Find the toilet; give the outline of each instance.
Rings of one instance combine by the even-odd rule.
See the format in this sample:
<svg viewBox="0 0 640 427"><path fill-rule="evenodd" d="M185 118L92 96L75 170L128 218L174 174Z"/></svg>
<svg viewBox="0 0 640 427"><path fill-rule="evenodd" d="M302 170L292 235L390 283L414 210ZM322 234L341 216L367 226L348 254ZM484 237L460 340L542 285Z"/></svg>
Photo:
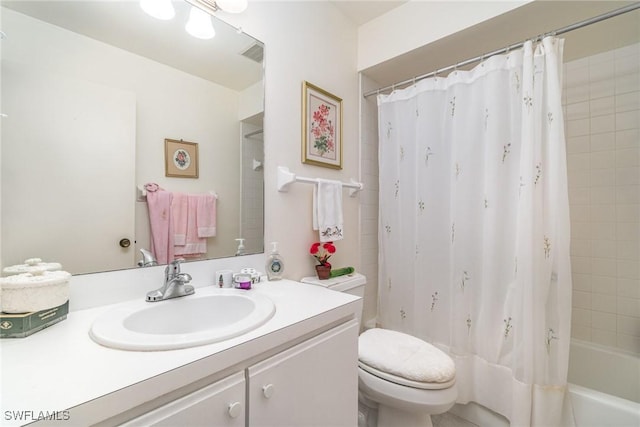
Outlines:
<svg viewBox="0 0 640 427"><path fill-rule="evenodd" d="M446 412L454 405L458 395L455 383L455 366L453 360L445 353L431 344L410 335L395 331L378 328L364 330L359 339L359 356L358 367L359 399L364 408L377 409L377 423L370 417L364 421L359 413L359 426L374 427L425 427L432 426L431 415ZM302 278L302 282L321 286L337 291L363 297L366 281L366 277L358 273L320 281L316 276Z"/></svg>

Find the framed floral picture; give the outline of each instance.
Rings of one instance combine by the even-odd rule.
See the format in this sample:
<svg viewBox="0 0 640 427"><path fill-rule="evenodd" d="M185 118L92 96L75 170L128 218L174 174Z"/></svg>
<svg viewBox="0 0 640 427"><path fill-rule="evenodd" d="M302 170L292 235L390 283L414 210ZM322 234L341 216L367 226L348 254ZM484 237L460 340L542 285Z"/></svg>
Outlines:
<svg viewBox="0 0 640 427"><path fill-rule="evenodd" d="M181 140L165 139L165 175L169 177L198 178L198 144Z"/></svg>
<svg viewBox="0 0 640 427"><path fill-rule="evenodd" d="M314 165L337 169L342 169L342 99L320 88L305 81L303 85L303 96L302 109L303 113L302 134L302 162Z"/></svg>

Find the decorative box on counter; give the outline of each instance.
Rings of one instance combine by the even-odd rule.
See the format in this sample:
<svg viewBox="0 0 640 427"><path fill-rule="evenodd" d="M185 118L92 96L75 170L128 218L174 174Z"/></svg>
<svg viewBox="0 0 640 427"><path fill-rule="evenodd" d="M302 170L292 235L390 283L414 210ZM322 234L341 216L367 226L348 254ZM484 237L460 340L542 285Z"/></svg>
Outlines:
<svg viewBox="0 0 640 427"><path fill-rule="evenodd" d="M10 266L3 269L3 275L6 276L43 271L57 271L62 269L61 263L51 262L44 262L39 258L31 258L26 260L25 260L24 264L19 264Z"/></svg>
<svg viewBox="0 0 640 427"><path fill-rule="evenodd" d="M69 304L68 300L63 304L56 307L36 312L22 313L16 314L0 313L0 338L23 338L50 326L67 318Z"/></svg>
<svg viewBox="0 0 640 427"><path fill-rule="evenodd" d="M69 300L69 281L71 277L70 273L63 271L51 271L35 270L31 273L26 273L0 278L0 285L2 290L1 311L4 313L20 313L37 312L60 306Z"/></svg>

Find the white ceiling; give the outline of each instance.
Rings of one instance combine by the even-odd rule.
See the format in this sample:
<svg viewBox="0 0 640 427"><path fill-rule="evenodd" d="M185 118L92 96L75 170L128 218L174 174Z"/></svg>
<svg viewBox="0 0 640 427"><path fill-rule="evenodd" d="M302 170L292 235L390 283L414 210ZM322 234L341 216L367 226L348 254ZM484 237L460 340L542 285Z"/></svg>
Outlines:
<svg viewBox="0 0 640 427"><path fill-rule="evenodd" d="M162 21L151 17L142 11L137 1L119 1L101 0L93 1L73 0L69 1L47 0L2 0L2 5L18 12L106 43L209 80L238 91L242 90L261 80L263 75L263 66L239 54L255 44L256 40L245 34L239 34L237 30L224 22L214 18L215 38L208 40L200 40L189 35L184 29L188 16L190 6L185 2L175 1L176 16L171 21Z"/></svg>
<svg viewBox="0 0 640 427"><path fill-rule="evenodd" d="M389 0L329 0L329 2L334 4L338 9L358 26L386 13L395 8L407 2L409 0L401 0L397 1Z"/></svg>

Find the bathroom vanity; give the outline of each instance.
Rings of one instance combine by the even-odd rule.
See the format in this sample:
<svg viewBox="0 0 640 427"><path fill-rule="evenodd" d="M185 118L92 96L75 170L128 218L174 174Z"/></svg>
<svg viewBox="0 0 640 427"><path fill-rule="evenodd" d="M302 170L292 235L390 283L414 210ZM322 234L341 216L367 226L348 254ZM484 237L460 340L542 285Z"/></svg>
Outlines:
<svg viewBox="0 0 640 427"><path fill-rule="evenodd" d="M0 341L2 373L1 425L23 425L37 420L36 425L185 425L247 426L274 425L312 425L352 426L357 424L357 344L358 328L357 313L361 311L362 300L354 296L288 280L260 283L247 292L259 293L271 299L277 308L273 317L261 326L240 336L216 343L183 349L162 351L126 351L103 346L90 339L89 331L94 320L121 303L71 312L66 320L27 338Z"/></svg>

